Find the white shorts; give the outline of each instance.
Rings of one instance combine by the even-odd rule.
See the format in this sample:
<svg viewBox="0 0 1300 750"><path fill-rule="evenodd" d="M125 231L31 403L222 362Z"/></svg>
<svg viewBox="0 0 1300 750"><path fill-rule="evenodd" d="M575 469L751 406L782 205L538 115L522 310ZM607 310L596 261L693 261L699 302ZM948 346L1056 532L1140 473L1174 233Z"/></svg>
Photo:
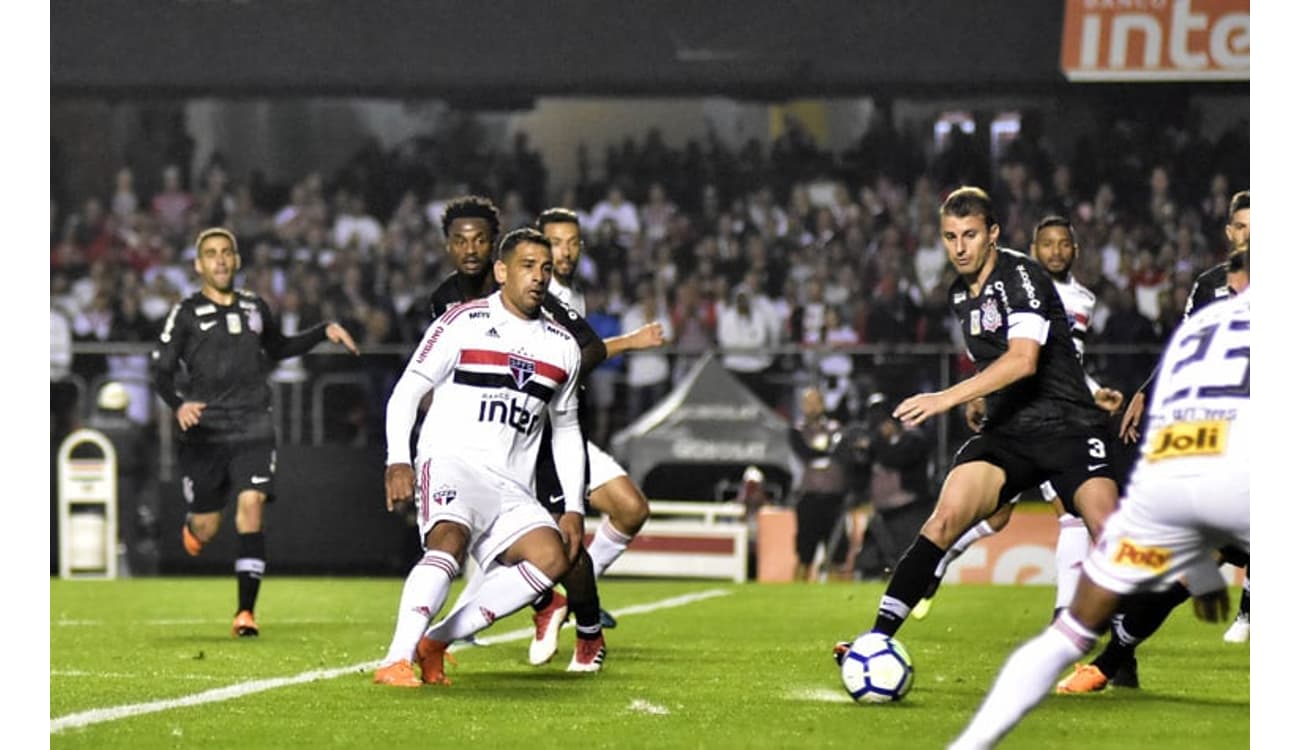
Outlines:
<svg viewBox="0 0 1300 750"><path fill-rule="evenodd" d="M590 476L588 493L621 476L627 476L626 470L618 464L614 458L591 441L587 441L587 452Z"/></svg>
<svg viewBox="0 0 1300 750"><path fill-rule="evenodd" d="M1181 574L1187 574L1193 595L1222 587L1222 579L1206 573L1217 570L1212 551L1232 543L1249 552L1249 472L1224 470L1177 474L1140 464L1116 512L1107 519L1100 538L1083 565L1087 575L1100 586L1119 594L1162 588Z"/></svg>
<svg viewBox="0 0 1300 750"><path fill-rule="evenodd" d="M481 568L486 568L493 560L527 532L539 527L549 527L559 533L558 528L548 512L537 502L531 489L511 479L495 474L454 457L441 457L417 460L415 503L422 545L428 533L439 521L454 521L470 530L470 552Z"/></svg>

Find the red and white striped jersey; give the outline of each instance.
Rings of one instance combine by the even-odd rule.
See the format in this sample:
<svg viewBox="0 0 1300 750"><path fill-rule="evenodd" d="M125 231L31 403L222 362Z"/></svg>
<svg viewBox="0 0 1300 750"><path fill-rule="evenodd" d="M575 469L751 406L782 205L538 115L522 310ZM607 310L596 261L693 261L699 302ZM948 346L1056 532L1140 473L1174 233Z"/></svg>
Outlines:
<svg viewBox="0 0 1300 750"><path fill-rule="evenodd" d="M411 463L409 440L421 399L432 389L434 394L420 431L416 451L420 457L453 454L499 476L532 489L544 421L549 416L553 424L553 449L566 497L573 497L580 512L585 469L585 452L577 417L577 393L580 353L574 336L547 318L523 319L506 309L499 293L452 307L430 325L389 398L386 419L388 464Z"/></svg>
<svg viewBox="0 0 1300 750"><path fill-rule="evenodd" d="M1061 299L1071 326L1071 337L1077 353L1082 361L1086 336L1090 326L1096 302L1095 294L1078 282L1073 275L1069 274L1065 282L1053 280L1054 285ZM1096 393L1101 385L1085 372L1085 378L1091 392Z"/></svg>

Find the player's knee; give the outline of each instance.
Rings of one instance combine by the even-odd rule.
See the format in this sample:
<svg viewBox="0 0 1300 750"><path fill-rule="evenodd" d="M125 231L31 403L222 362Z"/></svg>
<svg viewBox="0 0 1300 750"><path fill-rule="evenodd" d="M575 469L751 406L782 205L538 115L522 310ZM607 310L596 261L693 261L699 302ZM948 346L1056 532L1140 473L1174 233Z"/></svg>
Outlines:
<svg viewBox="0 0 1300 750"><path fill-rule="evenodd" d="M572 565L565 548L557 535L554 544L545 545L538 548L531 557L530 562L552 581L558 581L565 577Z"/></svg>
<svg viewBox="0 0 1300 750"><path fill-rule="evenodd" d="M628 535L636 535L649 517L650 511L647 499L629 480L614 480L598 490L605 493L611 521L619 531Z"/></svg>

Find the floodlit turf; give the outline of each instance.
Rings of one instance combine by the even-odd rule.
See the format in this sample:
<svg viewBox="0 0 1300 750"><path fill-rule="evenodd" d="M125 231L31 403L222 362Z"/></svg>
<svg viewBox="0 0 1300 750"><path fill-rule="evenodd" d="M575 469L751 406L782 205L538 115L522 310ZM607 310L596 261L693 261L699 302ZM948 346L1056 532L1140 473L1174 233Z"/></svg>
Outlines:
<svg viewBox="0 0 1300 750"><path fill-rule="evenodd" d="M617 747L806 747L939 748L954 737L974 711L1010 649L1043 627L1054 595L1049 587L949 586L942 590L928 619L909 622L898 635L913 657L917 674L913 691L898 705L855 705L843 693L829 647L869 626L882 584L771 585L613 579L602 582L603 604L621 616L619 627L607 633L609 652L603 673L568 674L574 631L565 628L556 660L540 668L528 666L526 639L458 650L459 666L448 669L454 685L410 690L372 685L372 665L387 649L401 583L398 579L267 578L258 611L261 639L231 639L234 580L219 578L51 581L50 746L58 748L480 747L484 748ZM1082 696L1050 696L1002 745L1008 748L1246 747L1249 743L1249 650L1220 641L1223 627L1199 623L1184 606L1140 653L1142 688ZM628 610L684 595L712 591L724 594L647 614ZM526 612L500 621L482 636L501 636L531 625ZM149 711L113 719L140 704L154 704ZM234 695L198 706L190 701ZM242 695L258 683L271 689Z"/></svg>

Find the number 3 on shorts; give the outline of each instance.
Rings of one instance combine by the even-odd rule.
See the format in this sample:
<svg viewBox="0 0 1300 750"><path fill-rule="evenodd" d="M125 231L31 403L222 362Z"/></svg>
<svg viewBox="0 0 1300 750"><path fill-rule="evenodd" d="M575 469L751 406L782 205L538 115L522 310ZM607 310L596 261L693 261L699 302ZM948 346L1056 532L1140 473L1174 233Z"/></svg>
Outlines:
<svg viewBox="0 0 1300 750"><path fill-rule="evenodd" d="M1104 441L1098 438L1088 438L1089 450L1089 455L1095 458L1102 459L1106 458L1106 449Z"/></svg>

